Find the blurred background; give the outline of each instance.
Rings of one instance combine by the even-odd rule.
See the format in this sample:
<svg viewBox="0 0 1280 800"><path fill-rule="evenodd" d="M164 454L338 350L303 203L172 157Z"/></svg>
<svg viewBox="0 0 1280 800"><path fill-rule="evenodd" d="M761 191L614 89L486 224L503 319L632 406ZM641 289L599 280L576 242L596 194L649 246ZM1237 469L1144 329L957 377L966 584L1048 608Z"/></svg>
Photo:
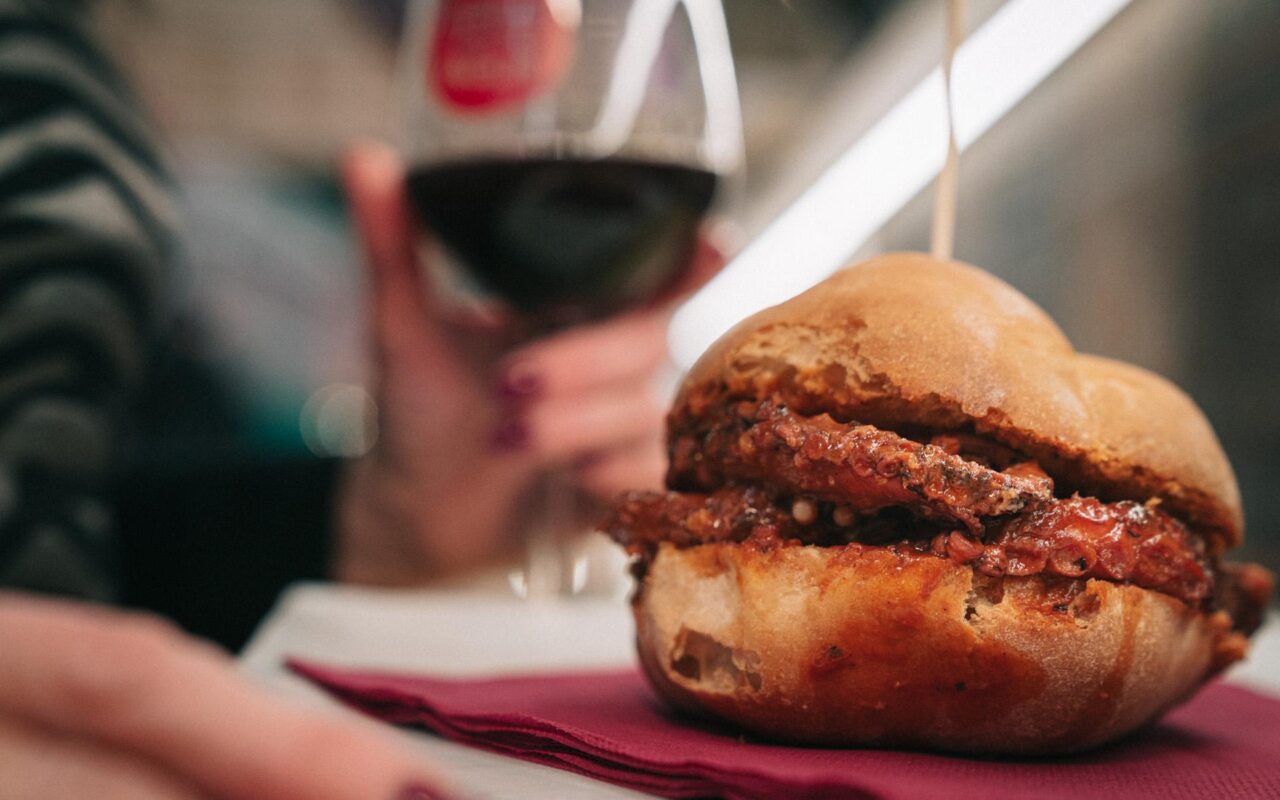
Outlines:
<svg viewBox="0 0 1280 800"><path fill-rule="evenodd" d="M1204 406L1238 471L1248 516L1247 556L1280 569L1280 110L1280 4L1273 0L1134 0L975 143L961 159L956 255L1006 279L1045 307L1080 349L1136 362L1174 379ZM180 319L134 452L139 460L266 456L353 455L365 447L362 273L333 169L344 144L361 137L395 138L392 73L403 4L389 0L100 0L94 11L100 32L160 129L185 195L186 265L171 288ZM747 171L737 202L721 210L740 247L752 241L939 61L943 29L941 0L726 0L746 125ZM895 212L859 250L927 249L932 198L929 186ZM730 282L716 282L695 302L728 318L747 305ZM715 331L699 329L684 316L671 333L677 360L687 360ZM970 25L980 26L1002 3L970 0ZM763 268L783 274L798 268L781 253ZM838 226L807 231L813 238L831 235Z"/></svg>

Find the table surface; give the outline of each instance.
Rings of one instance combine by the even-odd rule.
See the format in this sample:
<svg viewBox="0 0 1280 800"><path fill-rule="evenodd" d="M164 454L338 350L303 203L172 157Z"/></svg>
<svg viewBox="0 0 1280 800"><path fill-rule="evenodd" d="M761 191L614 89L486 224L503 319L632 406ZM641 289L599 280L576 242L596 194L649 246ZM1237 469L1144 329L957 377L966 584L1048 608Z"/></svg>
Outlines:
<svg viewBox="0 0 1280 800"><path fill-rule="evenodd" d="M335 665L459 676L626 667L633 663L632 622L622 599L569 599L530 603L489 591L388 591L305 583L286 591L240 656L241 667L276 693L343 713L332 700L282 667L285 657L299 657ZM445 766L467 798L524 798L528 800L586 800L649 797L550 767L532 764L451 743L422 732L400 731L401 736L433 763ZM1254 641L1251 658L1229 671L1226 679L1280 695L1280 616L1273 613Z"/></svg>

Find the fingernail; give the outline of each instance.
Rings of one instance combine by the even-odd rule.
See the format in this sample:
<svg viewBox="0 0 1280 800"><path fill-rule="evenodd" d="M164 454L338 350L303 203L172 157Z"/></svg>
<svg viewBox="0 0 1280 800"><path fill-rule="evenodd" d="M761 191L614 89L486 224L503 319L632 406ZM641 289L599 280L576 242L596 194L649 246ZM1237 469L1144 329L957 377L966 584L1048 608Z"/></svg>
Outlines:
<svg viewBox="0 0 1280 800"><path fill-rule="evenodd" d="M528 427L522 419L514 417L501 423L493 433L490 439L490 448L497 452L509 452L523 449L527 446L529 439L529 432Z"/></svg>
<svg viewBox="0 0 1280 800"><path fill-rule="evenodd" d="M541 395L544 388L544 379L530 364L518 362L508 367L503 373L500 380L498 390L503 399L517 402L533 399Z"/></svg>
<svg viewBox="0 0 1280 800"><path fill-rule="evenodd" d="M405 788L396 795L396 800L449 800L449 796L435 788L424 784L414 784Z"/></svg>

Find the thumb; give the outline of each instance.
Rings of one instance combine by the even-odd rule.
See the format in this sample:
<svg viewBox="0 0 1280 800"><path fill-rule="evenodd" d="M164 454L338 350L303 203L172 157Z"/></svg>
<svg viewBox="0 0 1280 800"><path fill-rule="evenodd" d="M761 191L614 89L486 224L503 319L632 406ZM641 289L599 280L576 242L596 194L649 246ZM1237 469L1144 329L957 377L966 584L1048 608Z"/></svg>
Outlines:
<svg viewBox="0 0 1280 800"><path fill-rule="evenodd" d="M395 151L380 142L353 146L344 157L342 171L357 234L365 256L371 294L371 313L375 345L385 359L396 360L400 355L440 366L451 361L452 356L433 309L417 256L416 241L419 234L411 214L406 194L404 166Z"/></svg>

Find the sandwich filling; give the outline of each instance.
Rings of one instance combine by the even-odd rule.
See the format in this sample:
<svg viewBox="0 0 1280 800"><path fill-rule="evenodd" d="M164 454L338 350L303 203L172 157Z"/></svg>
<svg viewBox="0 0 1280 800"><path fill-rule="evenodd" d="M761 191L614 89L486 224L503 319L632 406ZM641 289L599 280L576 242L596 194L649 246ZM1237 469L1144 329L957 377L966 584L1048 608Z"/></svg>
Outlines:
<svg viewBox="0 0 1280 800"><path fill-rule="evenodd" d="M826 414L804 415L773 402L743 401L672 428L669 492L632 493L618 500L605 524L605 531L639 557L636 569L643 571L663 541L681 548L716 542L735 542L761 549L795 546L844 547L854 552L867 547L889 547L903 557L947 558L992 579L1041 575L1072 581L1099 579L1130 584L1163 593L1199 609L1228 611L1238 629L1254 629L1272 589L1269 573L1255 566L1222 566L1207 550L1203 539L1153 500L1105 502L1093 497L1055 494L1054 481L1036 464L1001 444L970 434L924 435L913 438L867 425L839 421Z"/></svg>

